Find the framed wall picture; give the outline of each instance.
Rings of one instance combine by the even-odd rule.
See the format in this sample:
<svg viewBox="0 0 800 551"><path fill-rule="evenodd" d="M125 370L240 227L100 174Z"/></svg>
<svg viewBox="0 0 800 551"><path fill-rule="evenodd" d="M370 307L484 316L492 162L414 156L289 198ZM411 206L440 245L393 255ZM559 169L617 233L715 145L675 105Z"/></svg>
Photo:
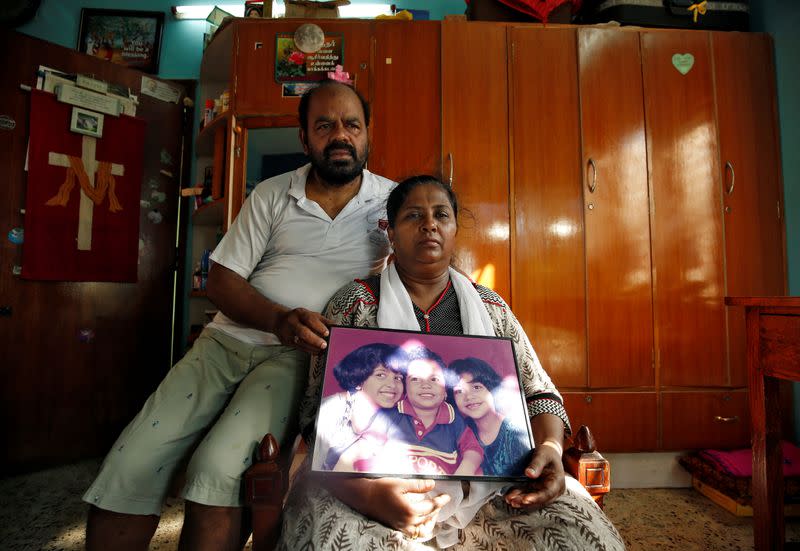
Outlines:
<svg viewBox="0 0 800 551"><path fill-rule="evenodd" d="M447 336L407 331L333 326L330 332L312 461L313 471L363 476L388 476L472 480L522 480L533 450L533 440L512 343L508 338L465 336Z"/></svg>
<svg viewBox="0 0 800 551"><path fill-rule="evenodd" d="M73 106L71 119L70 130L74 132L98 138L102 137L103 129L104 115L103 114Z"/></svg>
<svg viewBox="0 0 800 551"><path fill-rule="evenodd" d="M158 70L161 42L164 20L164 12L99 9L82 8L77 50L84 53L149 73L156 74Z"/></svg>

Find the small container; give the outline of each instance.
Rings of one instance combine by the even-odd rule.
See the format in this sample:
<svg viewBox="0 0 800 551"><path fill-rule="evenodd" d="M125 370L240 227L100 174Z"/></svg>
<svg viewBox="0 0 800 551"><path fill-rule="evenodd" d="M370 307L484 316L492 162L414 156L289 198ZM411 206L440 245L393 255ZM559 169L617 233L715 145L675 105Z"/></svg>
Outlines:
<svg viewBox="0 0 800 551"><path fill-rule="evenodd" d="M228 111L230 102L230 94L228 90L226 90L221 94L220 98L221 106L222 113Z"/></svg>
<svg viewBox="0 0 800 551"><path fill-rule="evenodd" d="M220 99L215 99L214 102L214 108L213 106L214 112L214 116L218 116L222 111L222 104Z"/></svg>
<svg viewBox="0 0 800 551"><path fill-rule="evenodd" d="M207 125L213 120L214 116L214 100L209 99L205 101L204 120L204 124Z"/></svg>
<svg viewBox="0 0 800 551"><path fill-rule="evenodd" d="M202 255L200 263L200 272L201 276L200 289L205 291L208 273L210 266L210 259L211 249L205 249Z"/></svg>

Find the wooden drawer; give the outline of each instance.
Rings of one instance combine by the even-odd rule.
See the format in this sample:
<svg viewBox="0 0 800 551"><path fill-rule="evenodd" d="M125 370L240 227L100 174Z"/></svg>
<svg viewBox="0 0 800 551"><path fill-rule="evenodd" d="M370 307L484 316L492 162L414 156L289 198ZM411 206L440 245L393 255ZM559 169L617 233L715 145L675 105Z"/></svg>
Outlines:
<svg viewBox="0 0 800 551"><path fill-rule="evenodd" d="M750 447L749 434L750 426L747 391L707 391L663 392L662 397L663 448L668 450L714 448L733 448Z"/></svg>
<svg viewBox="0 0 800 551"><path fill-rule="evenodd" d="M597 443L597 448L601 453L618 452L652 451L657 449L657 401L655 392L633 392L629 393L617 392L565 392L563 395L567 412L574 430L584 423L591 429Z"/></svg>

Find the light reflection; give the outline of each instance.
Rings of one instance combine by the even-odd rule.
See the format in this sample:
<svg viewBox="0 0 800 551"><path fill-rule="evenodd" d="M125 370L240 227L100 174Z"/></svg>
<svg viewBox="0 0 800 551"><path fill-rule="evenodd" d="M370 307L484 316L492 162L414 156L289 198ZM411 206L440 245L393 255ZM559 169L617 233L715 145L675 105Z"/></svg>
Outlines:
<svg viewBox="0 0 800 551"><path fill-rule="evenodd" d="M472 280L485 287L494 290L496 279L496 267L490 263L472 272L470 276Z"/></svg>
<svg viewBox="0 0 800 551"><path fill-rule="evenodd" d="M490 238L494 240L503 241L508 240L509 236L509 228L508 224L504 223L497 222L490 226L487 233Z"/></svg>
<svg viewBox="0 0 800 551"><path fill-rule="evenodd" d="M577 227L568 220L564 219L562 220L558 220L551 224L549 229L550 233L558 237L565 238L577 234Z"/></svg>

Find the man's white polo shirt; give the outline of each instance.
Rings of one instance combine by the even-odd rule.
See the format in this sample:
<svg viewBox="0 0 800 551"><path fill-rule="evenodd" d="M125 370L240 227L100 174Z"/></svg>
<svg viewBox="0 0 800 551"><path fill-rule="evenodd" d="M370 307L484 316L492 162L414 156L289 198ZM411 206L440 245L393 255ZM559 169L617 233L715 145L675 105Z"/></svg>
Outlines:
<svg viewBox="0 0 800 551"><path fill-rule="evenodd" d="M397 183L364 170L360 189L333 221L316 202L306 197L305 188L311 164L261 182L248 197L235 221L211 255L211 259L242 276L264 296L291 309L301 307L320 312L337 289L356 278L363 278L380 271L390 250L387 234L386 198ZM244 342L259 344L280 344L275 335L239 325L220 312L209 326L223 331Z"/></svg>

